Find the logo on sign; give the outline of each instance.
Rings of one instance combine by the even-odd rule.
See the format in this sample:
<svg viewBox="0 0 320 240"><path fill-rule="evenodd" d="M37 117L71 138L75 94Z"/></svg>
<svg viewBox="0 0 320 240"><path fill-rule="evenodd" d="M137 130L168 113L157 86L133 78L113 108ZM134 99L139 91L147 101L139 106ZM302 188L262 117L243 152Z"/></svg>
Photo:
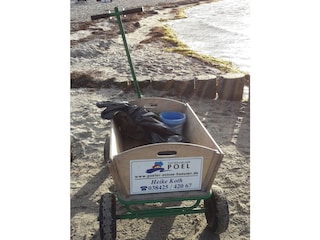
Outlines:
<svg viewBox="0 0 320 240"><path fill-rule="evenodd" d="M161 172L174 170L181 169L188 169L190 168L189 163L190 162L186 163L169 163L167 167L167 171L163 166L165 164L161 161L156 161L152 167L152 168L146 170L146 173L150 173L149 174L157 171Z"/></svg>
<svg viewBox="0 0 320 240"><path fill-rule="evenodd" d="M162 161L158 161L156 162L155 162L153 166L152 167L152 168L146 170L146 173L152 173L156 171L158 171L163 172L164 170L165 169L161 166L163 166L163 162Z"/></svg>

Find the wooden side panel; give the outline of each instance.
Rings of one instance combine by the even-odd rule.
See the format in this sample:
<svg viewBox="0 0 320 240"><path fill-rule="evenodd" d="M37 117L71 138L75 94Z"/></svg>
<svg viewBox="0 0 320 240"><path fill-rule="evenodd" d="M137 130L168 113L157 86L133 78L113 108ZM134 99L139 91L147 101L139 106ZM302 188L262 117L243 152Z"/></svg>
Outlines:
<svg viewBox="0 0 320 240"><path fill-rule="evenodd" d="M187 106L186 110L187 120L185 124L185 134L190 141L192 143L208 147L214 149L218 150L221 154L223 152L222 151L217 144L210 134L199 119L192 109L188 103Z"/></svg>
<svg viewBox="0 0 320 240"><path fill-rule="evenodd" d="M120 134L117 127L115 126L115 122L113 121L111 121L110 142L110 150L109 154L110 159L112 159L117 155L123 151L123 142L121 138Z"/></svg>
<svg viewBox="0 0 320 240"><path fill-rule="evenodd" d="M116 156L110 164L113 165L110 169L112 176L118 175L114 177L115 182L123 196L127 197L130 192L130 160L138 160L149 159L152 161L156 160L160 160L164 158L173 158L196 157L203 156L202 184L201 191L207 191L210 189L213 180L221 162L221 155L218 151L205 147L193 144L181 143L161 143L157 144L153 144L139 147L123 152ZM177 153L173 156L164 156L160 157L158 152L165 152L167 151L174 151ZM162 195L162 193L158 193L157 195Z"/></svg>
<svg viewBox="0 0 320 240"><path fill-rule="evenodd" d="M131 104L135 104L141 107L144 107L150 111L157 113L163 112L166 111L174 111L185 112L186 108L186 104L175 100L164 98L142 98L140 99L135 100L128 102Z"/></svg>

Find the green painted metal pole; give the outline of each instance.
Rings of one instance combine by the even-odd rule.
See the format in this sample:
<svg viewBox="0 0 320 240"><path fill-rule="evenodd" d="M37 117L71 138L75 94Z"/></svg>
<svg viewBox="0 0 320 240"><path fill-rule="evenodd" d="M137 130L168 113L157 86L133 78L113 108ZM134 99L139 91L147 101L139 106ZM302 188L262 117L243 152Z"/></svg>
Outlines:
<svg viewBox="0 0 320 240"><path fill-rule="evenodd" d="M196 214L205 213L207 209L203 208L191 209L185 209L181 208L183 209L165 209L162 211L156 211L152 209L144 210L146 211L140 210L138 210L132 213L116 215L116 218L119 219L131 219L140 218L138 219L147 218L159 217L168 216L174 216L181 215Z"/></svg>
<svg viewBox="0 0 320 240"><path fill-rule="evenodd" d="M205 200L210 198L212 196L212 192L209 192L207 195L187 198L172 198L152 200L147 200L127 201L123 199L117 194L117 199L120 203L124 205L128 212L127 214L116 215L116 219L129 219L140 218L159 217L166 216L183 215L201 213L206 213L206 207L199 207L201 200ZM179 202L182 201L197 201L191 206L185 206L167 207L161 208L163 207L148 209L143 209L135 210L131 209L130 205L143 205L147 203L156 203L175 202Z"/></svg>
<svg viewBox="0 0 320 240"><path fill-rule="evenodd" d="M131 58L129 50L126 39L125 34L123 27L121 18L120 17L121 13L119 12L118 7L115 7L115 13L119 27L122 37L125 49L129 64L131 73L133 78L134 84L138 97L139 98L141 98L141 94L140 90L136 77L134 69Z"/></svg>

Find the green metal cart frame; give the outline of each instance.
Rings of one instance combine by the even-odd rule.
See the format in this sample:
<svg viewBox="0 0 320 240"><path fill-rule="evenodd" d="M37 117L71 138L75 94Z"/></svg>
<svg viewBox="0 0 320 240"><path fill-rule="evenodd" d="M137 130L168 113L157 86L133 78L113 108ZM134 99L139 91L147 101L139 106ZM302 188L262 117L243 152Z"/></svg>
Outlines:
<svg viewBox="0 0 320 240"><path fill-rule="evenodd" d="M116 194L108 192L101 196L99 210L100 234L101 239L116 239L116 219L123 219L146 218L205 213L209 229L218 234L226 231L229 221L229 216L228 203L223 191L221 188L212 184L223 157L223 153L210 134L205 128L192 109L189 104L182 103L171 99L155 98L141 98L141 92L136 77L120 16L143 12L143 7L120 11L116 6L113 12L91 16L92 21L103 18L116 17L122 37L134 84L138 99L130 102L139 106L149 107L156 112L160 112L165 109L183 112L187 114L187 121L184 132L191 139L191 143L167 143L153 144L135 147L124 147L120 136L117 130L116 124L112 121L110 139L106 140L104 152L104 157L107 162L116 186L119 190ZM164 153L173 159L181 157L193 157L194 152L204 155L203 172L201 188L196 191L188 191L184 189L181 191L167 192L163 192L148 194L132 194L130 188L130 160L142 158L156 160L160 155L156 153ZM133 209L133 205L143 205L157 203L172 203L192 200L193 204L189 206L177 206L157 207L141 209ZM125 206L127 213L117 213L116 206L117 202ZM200 201L204 201L203 207ZM164 157L160 156L160 160Z"/></svg>

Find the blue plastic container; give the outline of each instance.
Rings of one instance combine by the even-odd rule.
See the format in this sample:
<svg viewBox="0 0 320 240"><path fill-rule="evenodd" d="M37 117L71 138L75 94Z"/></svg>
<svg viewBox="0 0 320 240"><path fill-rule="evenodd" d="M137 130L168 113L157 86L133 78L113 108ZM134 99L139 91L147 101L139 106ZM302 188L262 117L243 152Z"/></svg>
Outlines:
<svg viewBox="0 0 320 240"><path fill-rule="evenodd" d="M186 120L186 116L184 113L180 112L175 112L172 111L168 112L161 112L160 114L160 118L164 124L165 123L171 130L180 135L182 135L183 130L183 126Z"/></svg>

